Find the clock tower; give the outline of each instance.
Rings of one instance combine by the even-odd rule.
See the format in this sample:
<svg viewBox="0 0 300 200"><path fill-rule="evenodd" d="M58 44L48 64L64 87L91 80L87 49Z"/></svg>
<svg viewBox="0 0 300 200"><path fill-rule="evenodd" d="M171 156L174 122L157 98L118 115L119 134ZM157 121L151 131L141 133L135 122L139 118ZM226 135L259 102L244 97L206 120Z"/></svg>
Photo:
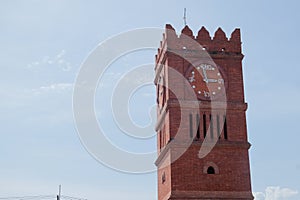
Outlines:
<svg viewBox="0 0 300 200"><path fill-rule="evenodd" d="M247 138L246 117L247 104L245 103L242 70L242 59L240 30L236 28L228 39L220 27L212 38L203 26L199 31L196 37L186 25L178 36L171 25L167 25L156 57L155 76L155 82L157 90L157 123L156 127L157 137L158 158L156 162L158 169L158 200L224 200L253 200L251 189L249 158L248 152L250 145Z"/></svg>

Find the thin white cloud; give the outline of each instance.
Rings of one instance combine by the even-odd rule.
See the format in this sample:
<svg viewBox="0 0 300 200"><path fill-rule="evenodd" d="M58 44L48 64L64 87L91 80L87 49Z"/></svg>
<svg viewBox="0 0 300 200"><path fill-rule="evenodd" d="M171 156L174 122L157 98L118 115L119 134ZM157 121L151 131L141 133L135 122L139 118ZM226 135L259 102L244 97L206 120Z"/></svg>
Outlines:
<svg viewBox="0 0 300 200"><path fill-rule="evenodd" d="M257 200L265 200L265 193L261 192L254 192L253 195L254 195L254 199Z"/></svg>
<svg viewBox="0 0 300 200"><path fill-rule="evenodd" d="M73 84L71 83L56 83L46 86L42 86L36 89L32 89L32 92L36 93L34 94L39 94L47 92L58 92L71 91L73 88Z"/></svg>
<svg viewBox="0 0 300 200"><path fill-rule="evenodd" d="M66 51L65 50L61 50L58 54L51 58L50 56L45 56L40 60L31 62L31 63L27 65L27 68L30 69L34 70L45 67L49 66L54 65L58 66L59 69L63 71L70 71L72 67L71 68L71 63L64 58L66 53Z"/></svg>
<svg viewBox="0 0 300 200"><path fill-rule="evenodd" d="M58 59L60 59L65 55L66 51L64 50L62 50L57 56L56 54L56 59L60 60Z"/></svg>
<svg viewBox="0 0 300 200"><path fill-rule="evenodd" d="M254 194L255 200L289 200L289 198L293 197L298 194L298 191L288 188L282 188L278 186L270 186L266 188L264 192L255 192Z"/></svg>

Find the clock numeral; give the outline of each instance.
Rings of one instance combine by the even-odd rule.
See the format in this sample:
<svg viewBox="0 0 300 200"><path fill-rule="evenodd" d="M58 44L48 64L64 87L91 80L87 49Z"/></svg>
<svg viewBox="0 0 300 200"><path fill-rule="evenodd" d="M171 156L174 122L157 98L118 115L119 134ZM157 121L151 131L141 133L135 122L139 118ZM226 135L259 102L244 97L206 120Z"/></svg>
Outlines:
<svg viewBox="0 0 300 200"><path fill-rule="evenodd" d="M191 83L195 81L195 79L194 72L190 78L189 76L189 82L191 82Z"/></svg>
<svg viewBox="0 0 300 200"><path fill-rule="evenodd" d="M204 92L204 96L206 97L210 97L210 93L206 91L202 91Z"/></svg>
<svg viewBox="0 0 300 200"><path fill-rule="evenodd" d="M208 64L203 64L199 66L204 70L214 70L216 69L212 66Z"/></svg>

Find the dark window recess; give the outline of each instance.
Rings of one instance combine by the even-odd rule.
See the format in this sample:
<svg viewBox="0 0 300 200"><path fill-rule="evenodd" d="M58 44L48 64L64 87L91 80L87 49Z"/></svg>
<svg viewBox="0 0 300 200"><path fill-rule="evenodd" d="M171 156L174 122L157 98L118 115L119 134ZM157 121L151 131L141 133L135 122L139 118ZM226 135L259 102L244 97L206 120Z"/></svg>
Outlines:
<svg viewBox="0 0 300 200"><path fill-rule="evenodd" d="M207 173L208 174L215 174L215 171L213 167L211 165L209 168L208 166Z"/></svg>
<svg viewBox="0 0 300 200"><path fill-rule="evenodd" d="M213 118L211 114L210 113L209 119L210 117L210 136L212 140L214 138L213 127Z"/></svg>
<svg viewBox="0 0 300 200"><path fill-rule="evenodd" d="M225 114L224 117L224 139L227 140L228 139L227 130L227 120Z"/></svg>
<svg viewBox="0 0 300 200"><path fill-rule="evenodd" d="M159 131L160 143L160 150L162 147L162 135L161 131Z"/></svg>
<svg viewBox="0 0 300 200"><path fill-rule="evenodd" d="M197 136L196 134L197 139L200 139L200 118L199 114L196 115L197 129Z"/></svg>
<svg viewBox="0 0 300 200"><path fill-rule="evenodd" d="M165 145L165 135L162 131L163 135L162 134L163 141L163 148Z"/></svg>
<svg viewBox="0 0 300 200"><path fill-rule="evenodd" d="M221 138L220 127L220 118L218 114L216 120L217 120L216 124L217 122L217 135L219 139Z"/></svg>
<svg viewBox="0 0 300 200"><path fill-rule="evenodd" d="M163 132L161 132L162 140L162 149L164 146L164 137Z"/></svg>
<svg viewBox="0 0 300 200"><path fill-rule="evenodd" d="M166 180L166 178L165 171L162 175L162 182L163 184Z"/></svg>
<svg viewBox="0 0 300 200"><path fill-rule="evenodd" d="M203 114L203 130L204 134L203 132L204 138L206 137L206 133L207 129L206 128L206 116L207 115Z"/></svg>
<svg viewBox="0 0 300 200"><path fill-rule="evenodd" d="M165 90L166 92L166 88L167 87L163 86L163 95L162 106L166 105L165 104L166 98L166 94ZM164 84L164 83L163 82L163 84Z"/></svg>
<svg viewBox="0 0 300 200"><path fill-rule="evenodd" d="M193 117L191 113L189 116L190 132L190 138L193 138L193 121L192 117Z"/></svg>

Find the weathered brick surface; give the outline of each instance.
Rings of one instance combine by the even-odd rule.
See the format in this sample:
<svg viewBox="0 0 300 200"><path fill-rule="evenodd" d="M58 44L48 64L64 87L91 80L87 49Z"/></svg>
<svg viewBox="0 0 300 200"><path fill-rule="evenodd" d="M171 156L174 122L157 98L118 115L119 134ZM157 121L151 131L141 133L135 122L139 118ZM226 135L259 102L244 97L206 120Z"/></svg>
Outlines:
<svg viewBox="0 0 300 200"><path fill-rule="evenodd" d="M187 25L178 36L171 25L166 25L166 30L156 56L156 73L155 84L157 85L158 121L156 128L158 136L158 146L159 157L156 163L158 167L158 200L186 200L190 199L213 200L229 199L244 200L252 200L248 150L250 146L247 138L246 115L247 104L245 103L242 70L241 38L239 29L234 30L229 40L220 27L212 38L203 26L195 37ZM182 79L172 75L172 69L176 70L185 77L193 62L209 62L208 54L223 72L226 86L226 98L213 107L210 101L196 100L187 93ZM204 118L207 129L206 137L218 138L217 118L221 124L220 137L212 151L206 156L200 159L198 155L204 139ZM177 159L185 145L186 141L192 141L186 151ZM206 174L209 166L214 167L216 174ZM196 137L198 126L196 119L200 119L200 138ZM166 86L163 90L159 83L159 76L163 79ZM171 86L176 88L176 95L169 89ZM199 43L202 47L196 47L191 40ZM226 129L223 125L224 120L226 115ZM191 126L193 138L190 137ZM209 129L211 123L215 125ZM190 123L190 114L193 118Z"/></svg>

